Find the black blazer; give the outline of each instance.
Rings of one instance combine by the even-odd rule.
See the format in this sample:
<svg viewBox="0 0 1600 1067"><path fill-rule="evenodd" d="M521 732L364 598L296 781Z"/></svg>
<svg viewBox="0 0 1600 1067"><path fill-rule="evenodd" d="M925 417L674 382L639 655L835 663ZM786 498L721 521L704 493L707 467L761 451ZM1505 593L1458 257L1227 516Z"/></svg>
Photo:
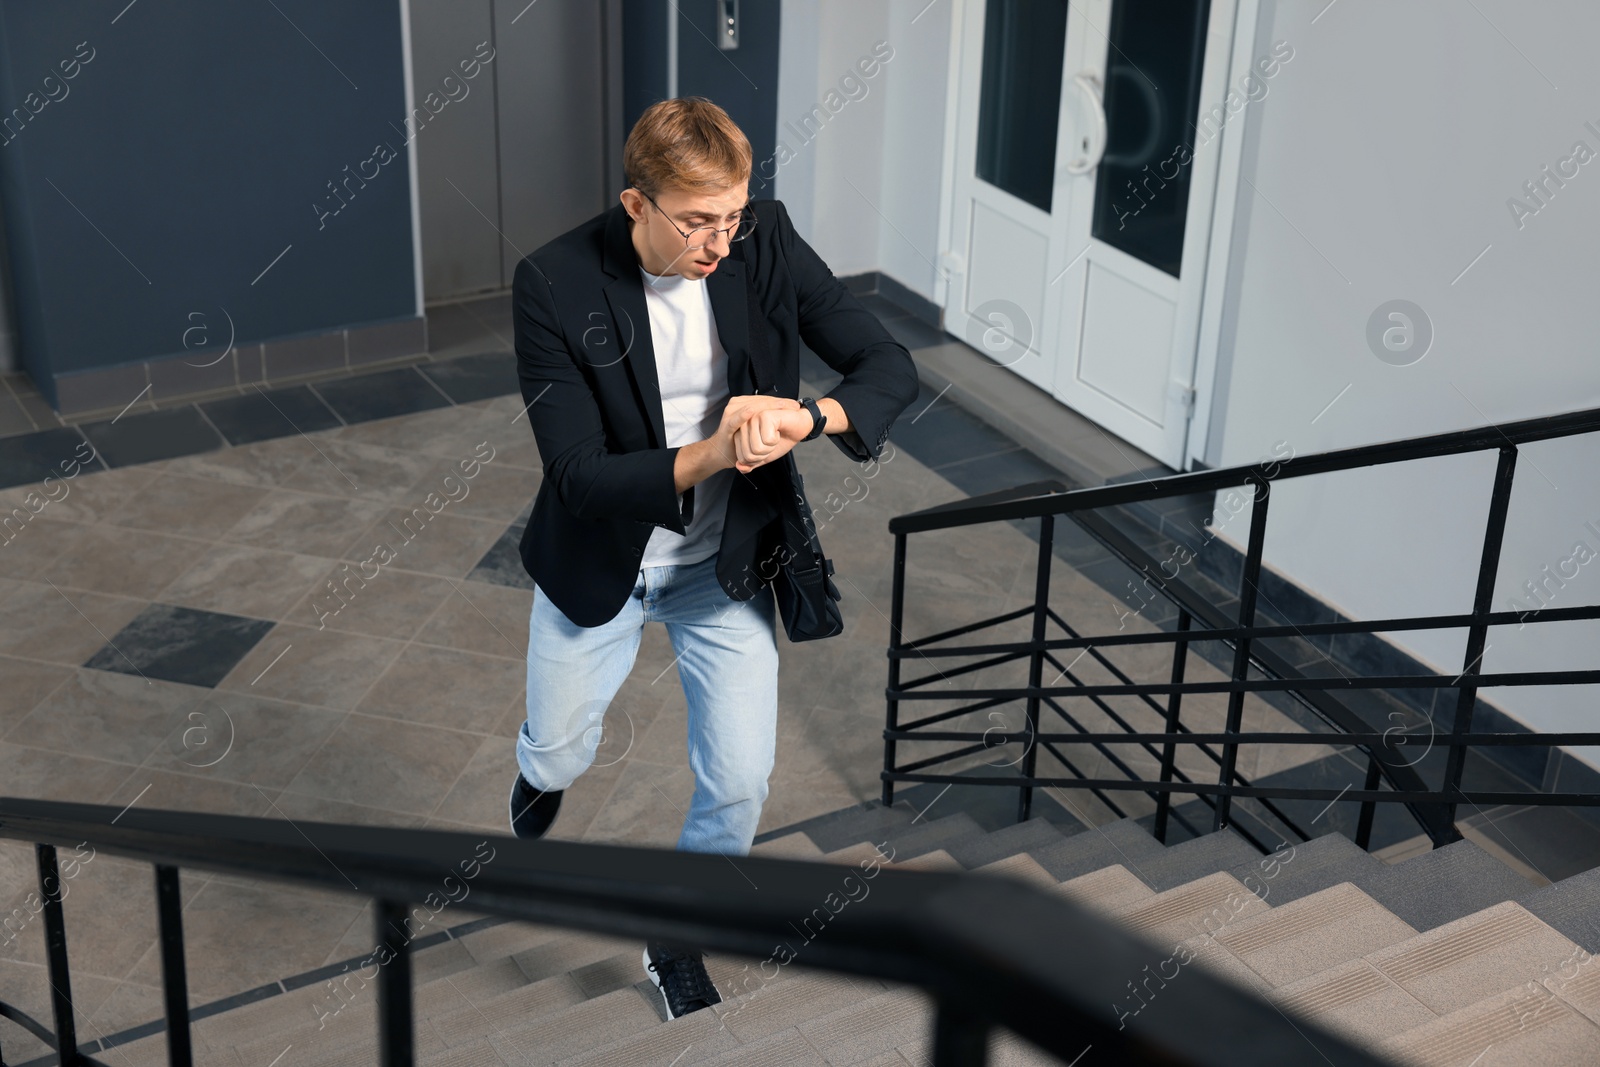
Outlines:
<svg viewBox="0 0 1600 1067"><path fill-rule="evenodd" d="M526 571L567 618L583 628L613 620L632 591L648 539L657 526L682 534L693 517L694 487L677 494L673 475L677 447L665 447L662 407L643 283L625 209L620 203L522 258L513 274L513 321L520 385L545 472L519 547ZM845 377L828 394L848 413L852 432L823 435L853 459L864 462L881 457L892 424L918 394L918 376L910 354L859 301L796 232L780 200L753 201L758 227L706 278L719 340L728 355L729 395L753 395L745 271L753 272L777 380L770 392L798 399L801 342ZM777 512L772 502L782 489L783 464L771 463L733 477L719 549L716 576L732 600L748 600L768 581L756 564L758 545Z"/></svg>

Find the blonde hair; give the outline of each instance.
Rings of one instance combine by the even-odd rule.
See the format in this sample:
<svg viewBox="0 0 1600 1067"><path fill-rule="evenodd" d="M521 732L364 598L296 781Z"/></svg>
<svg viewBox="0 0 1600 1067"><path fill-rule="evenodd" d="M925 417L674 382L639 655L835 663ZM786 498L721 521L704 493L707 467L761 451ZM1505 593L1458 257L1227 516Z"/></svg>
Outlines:
<svg viewBox="0 0 1600 1067"><path fill-rule="evenodd" d="M666 188L690 191L748 184L752 170L752 150L746 135L721 107L704 97L692 96L659 101L646 109L633 126L623 149L623 167L628 184L653 197Z"/></svg>

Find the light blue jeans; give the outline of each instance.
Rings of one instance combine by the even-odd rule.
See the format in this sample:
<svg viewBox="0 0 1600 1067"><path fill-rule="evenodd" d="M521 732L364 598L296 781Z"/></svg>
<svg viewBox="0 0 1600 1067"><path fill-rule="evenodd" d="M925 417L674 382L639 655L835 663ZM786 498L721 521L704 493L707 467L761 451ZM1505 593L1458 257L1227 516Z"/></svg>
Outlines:
<svg viewBox="0 0 1600 1067"><path fill-rule="evenodd" d="M775 598L767 585L748 601L734 601L722 588L715 574L717 554L695 564L642 567L629 599L613 620L592 629L574 625L537 587L534 592L527 663L527 717L519 732L516 750L522 776L540 790L566 789L598 759L603 766L621 761L632 738L632 730L606 732L603 718L615 694L632 670L646 621L665 623L688 707L687 749L696 784L677 846L679 850L743 855L748 854L767 793L775 753L778 665Z"/></svg>

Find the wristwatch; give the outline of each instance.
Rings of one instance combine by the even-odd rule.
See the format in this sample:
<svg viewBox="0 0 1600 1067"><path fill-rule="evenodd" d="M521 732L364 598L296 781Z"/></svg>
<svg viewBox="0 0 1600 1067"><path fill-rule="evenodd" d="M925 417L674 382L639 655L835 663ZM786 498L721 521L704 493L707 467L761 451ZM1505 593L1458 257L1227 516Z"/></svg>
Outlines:
<svg viewBox="0 0 1600 1067"><path fill-rule="evenodd" d="M810 431L801 441L811 441L824 433L826 416L822 414L815 400L808 397L801 397L798 402L812 414L813 424Z"/></svg>

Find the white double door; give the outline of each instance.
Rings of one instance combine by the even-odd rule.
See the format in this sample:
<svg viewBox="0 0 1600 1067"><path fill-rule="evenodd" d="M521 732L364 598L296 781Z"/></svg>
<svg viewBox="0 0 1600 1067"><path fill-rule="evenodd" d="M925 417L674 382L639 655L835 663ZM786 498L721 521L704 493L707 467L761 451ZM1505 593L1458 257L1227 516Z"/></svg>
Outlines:
<svg viewBox="0 0 1600 1067"><path fill-rule="evenodd" d="M1161 18L1136 9L1117 13L1115 5L1139 0L1066 0L1065 31L1018 20L1039 6L996 0L963 0L954 172L946 243L945 328L1091 420L1173 468L1182 469L1195 392L1193 375L1219 150L1207 115L1225 96L1235 0L1163 5L1188 10L1189 25L1140 26L1138 18ZM1050 114L1053 50L1041 54L1040 36L1061 44L1058 107ZM1048 158L1048 122L1055 121L1053 158Z"/></svg>

